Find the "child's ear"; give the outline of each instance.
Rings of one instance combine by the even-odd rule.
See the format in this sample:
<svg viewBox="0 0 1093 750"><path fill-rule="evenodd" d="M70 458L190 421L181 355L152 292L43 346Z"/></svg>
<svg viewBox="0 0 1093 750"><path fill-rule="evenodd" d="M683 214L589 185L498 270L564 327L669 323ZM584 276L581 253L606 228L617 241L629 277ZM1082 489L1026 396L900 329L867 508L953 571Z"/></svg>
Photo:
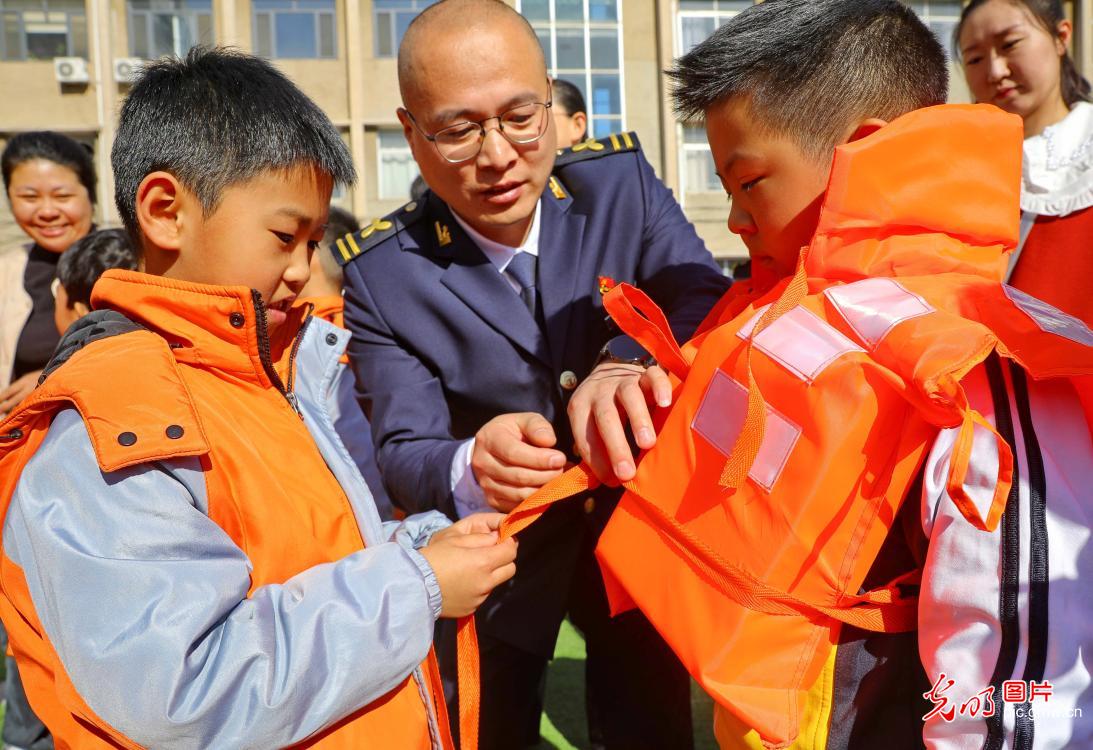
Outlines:
<svg viewBox="0 0 1093 750"><path fill-rule="evenodd" d="M78 317L82 317L90 313L90 309L88 305L79 301L73 302L72 308L75 312Z"/></svg>
<svg viewBox="0 0 1093 750"><path fill-rule="evenodd" d="M142 180L138 188L136 198L136 216L145 240L152 246L160 250L176 252L181 249L183 227L186 211L184 190L176 177L166 172L158 171L149 174Z"/></svg>
<svg viewBox="0 0 1093 750"><path fill-rule="evenodd" d="M854 125L845 142L850 143L862 139L871 135L889 123L881 118L868 118Z"/></svg>

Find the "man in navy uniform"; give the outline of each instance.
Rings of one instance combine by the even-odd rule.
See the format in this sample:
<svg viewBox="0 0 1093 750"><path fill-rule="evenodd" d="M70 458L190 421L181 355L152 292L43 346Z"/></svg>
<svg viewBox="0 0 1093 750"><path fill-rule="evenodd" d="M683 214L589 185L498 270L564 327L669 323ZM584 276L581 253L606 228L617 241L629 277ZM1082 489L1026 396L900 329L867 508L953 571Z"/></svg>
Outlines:
<svg viewBox="0 0 1093 750"><path fill-rule="evenodd" d="M498 0L445 0L424 10L408 28L399 51L400 121L430 193L334 245L345 272L345 320L353 335L349 351L363 405L370 415L380 470L392 500L410 513L435 507L455 518L486 507L508 511L563 470L575 444L566 411L578 383L601 395L583 416L604 408L632 410L626 400L643 399L632 383L643 353L622 337L612 337L601 302L601 287L624 281L639 285L665 309L680 340L687 339L728 285L668 189L657 179L632 132L583 142L567 152L557 151L549 80L538 40L524 18ZM512 750L538 742L542 680L572 594L571 616L587 638L590 721L607 748L688 748L691 741L689 682L681 666L638 611L609 619L599 572L590 552L612 506L610 492L554 508L521 536L516 578L478 609L482 685L481 748ZM437 643L450 702L454 698L454 650L442 640ZM647 448L652 437L638 426L634 438ZM590 424L578 426L579 437L596 435ZM613 402L613 382L629 383Z"/></svg>

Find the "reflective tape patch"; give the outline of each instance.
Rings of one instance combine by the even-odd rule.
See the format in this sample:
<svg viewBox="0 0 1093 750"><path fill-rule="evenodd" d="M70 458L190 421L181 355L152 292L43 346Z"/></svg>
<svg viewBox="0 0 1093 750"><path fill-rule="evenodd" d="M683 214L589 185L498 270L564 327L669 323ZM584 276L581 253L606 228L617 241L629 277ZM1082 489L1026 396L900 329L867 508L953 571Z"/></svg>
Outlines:
<svg viewBox="0 0 1093 750"><path fill-rule="evenodd" d="M836 329L813 313L799 306L788 311L755 336L754 345L769 357L777 361L805 382L811 383L830 364L839 357L850 352L864 352L864 350ZM764 306L736 335L747 340L765 310Z"/></svg>
<svg viewBox="0 0 1093 750"><path fill-rule="evenodd" d="M1044 332L1058 335L1074 342L1088 346L1093 346L1093 333L1083 321L1059 310L1048 303L1025 293L1008 285L1003 285L1003 291L1012 302L1032 319L1037 326Z"/></svg>
<svg viewBox="0 0 1093 750"><path fill-rule="evenodd" d="M727 458L730 454L743 427L747 410L747 389L724 372L716 370L692 423L692 429ZM801 433L801 429L770 406L765 404L766 416L763 439L757 457L748 474L755 483L769 492L781 474Z"/></svg>
<svg viewBox="0 0 1093 750"><path fill-rule="evenodd" d="M875 349L893 328L904 321L934 312L934 308L920 296L910 292L893 279L885 278L872 278L846 285L828 288L824 293L849 325L868 346Z"/></svg>

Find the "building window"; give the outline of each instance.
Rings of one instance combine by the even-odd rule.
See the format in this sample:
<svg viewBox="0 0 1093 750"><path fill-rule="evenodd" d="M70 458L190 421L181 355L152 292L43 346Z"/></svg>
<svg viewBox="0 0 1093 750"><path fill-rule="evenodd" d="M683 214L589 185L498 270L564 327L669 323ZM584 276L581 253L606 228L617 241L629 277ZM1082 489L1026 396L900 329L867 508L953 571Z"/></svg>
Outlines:
<svg viewBox="0 0 1093 750"><path fill-rule="evenodd" d="M751 0L680 0L676 31L676 47L677 57L686 54L712 34L716 29L742 10L753 4ZM680 124L679 130L682 193L721 193L723 189L717 175L703 125Z"/></svg>
<svg viewBox="0 0 1093 750"><path fill-rule="evenodd" d="M375 57L393 57L397 55L399 46L410 22L425 8L432 4L437 0L375 0L373 5L375 36Z"/></svg>
<svg viewBox="0 0 1093 750"><path fill-rule="evenodd" d="M0 0L0 60L49 60L55 57L88 57L87 17L84 0Z"/></svg>
<svg viewBox="0 0 1093 750"><path fill-rule="evenodd" d="M589 108L589 131L595 138L604 137L625 128L623 90L620 0L521 0L519 10L531 23L543 49L551 76L571 81L581 91Z"/></svg>
<svg viewBox="0 0 1093 750"><path fill-rule="evenodd" d="M335 20L335 0L252 0L255 54L268 58L291 59L331 59L336 57Z"/></svg>
<svg viewBox="0 0 1093 750"><path fill-rule="evenodd" d="M380 199L409 200L411 186L419 171L408 144L401 130L378 130L379 195Z"/></svg>
<svg viewBox="0 0 1093 750"><path fill-rule="evenodd" d="M723 192L723 187L716 173L716 169L706 136L705 128L701 125L682 124L682 152L683 182L686 192Z"/></svg>
<svg viewBox="0 0 1093 750"><path fill-rule="evenodd" d="M953 55L952 44L954 31L958 23L962 9L962 0L913 0L907 3L920 17L935 34L944 47L950 59Z"/></svg>
<svg viewBox="0 0 1093 750"><path fill-rule="evenodd" d="M214 43L212 0L128 0L129 41L131 54L139 58L154 59L169 55L184 56L193 45L210 44Z"/></svg>

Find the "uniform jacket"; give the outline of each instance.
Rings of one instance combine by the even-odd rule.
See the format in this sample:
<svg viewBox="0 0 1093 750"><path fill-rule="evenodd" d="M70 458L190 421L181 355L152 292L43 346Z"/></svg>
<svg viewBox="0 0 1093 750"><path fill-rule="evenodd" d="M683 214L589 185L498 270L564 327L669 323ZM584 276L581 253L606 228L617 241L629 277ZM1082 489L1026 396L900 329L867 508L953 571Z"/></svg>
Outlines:
<svg viewBox="0 0 1093 750"><path fill-rule="evenodd" d="M542 201L538 272L545 327L542 331L512 288L454 219L448 207L432 192L340 243L334 252L345 265L345 319L352 336L349 351L362 401L370 416L379 466L392 500L409 511L436 509L455 516L450 487L451 463L459 444L497 414L537 411L553 423L561 450L573 447L565 406L573 389L591 370L601 347L611 336L601 304L600 277L639 284L663 306L682 337L690 334L728 285L669 190L658 180L632 134L621 134L561 151ZM551 654L582 532L581 507L562 508L522 538L515 578L496 592L477 614L479 630L533 653Z"/></svg>
<svg viewBox="0 0 1093 750"><path fill-rule="evenodd" d="M259 295L243 287L211 287L110 270L94 289L95 312L66 336L40 387L0 427L0 470L4 516L0 607L32 706L53 733L58 747L265 748L450 747L434 706L435 683L424 669L441 600L434 574L417 549L448 522L438 514L418 516L400 524L381 524L362 476L337 437L324 401L348 335L325 321L304 318L302 309L270 339Z"/></svg>

